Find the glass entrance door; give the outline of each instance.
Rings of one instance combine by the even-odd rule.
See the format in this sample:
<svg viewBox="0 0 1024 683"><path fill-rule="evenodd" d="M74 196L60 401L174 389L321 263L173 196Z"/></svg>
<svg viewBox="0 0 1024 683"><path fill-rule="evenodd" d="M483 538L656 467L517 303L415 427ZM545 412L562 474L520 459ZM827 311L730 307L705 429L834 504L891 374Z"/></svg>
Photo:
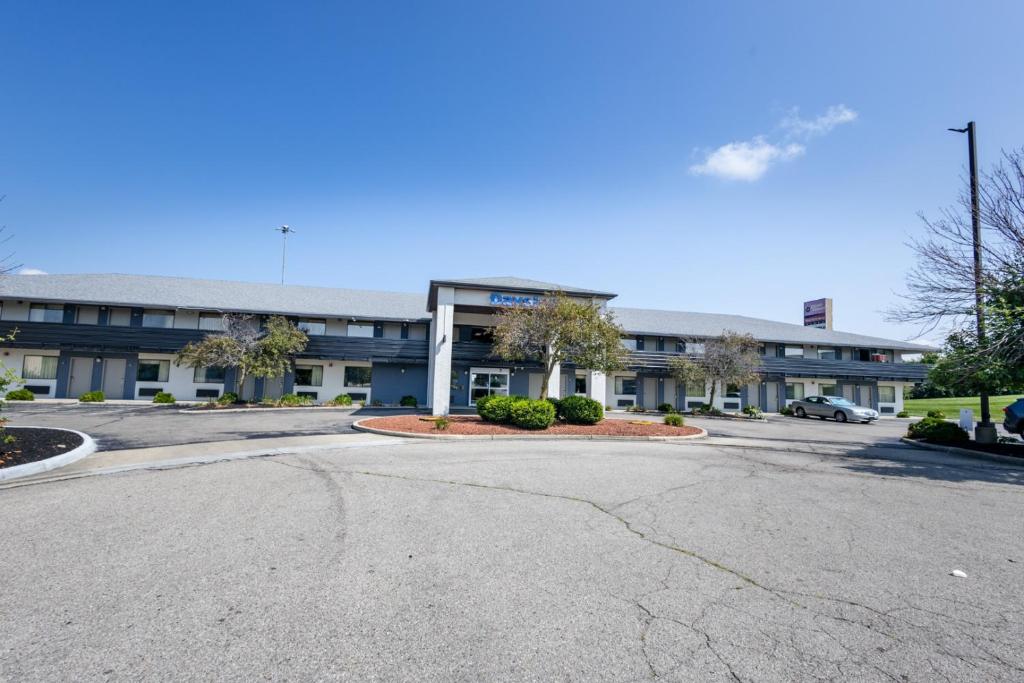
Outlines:
<svg viewBox="0 0 1024 683"><path fill-rule="evenodd" d="M475 405L478 399L490 395L508 395L509 377L509 371L505 369L483 368L473 368L470 374L470 405Z"/></svg>

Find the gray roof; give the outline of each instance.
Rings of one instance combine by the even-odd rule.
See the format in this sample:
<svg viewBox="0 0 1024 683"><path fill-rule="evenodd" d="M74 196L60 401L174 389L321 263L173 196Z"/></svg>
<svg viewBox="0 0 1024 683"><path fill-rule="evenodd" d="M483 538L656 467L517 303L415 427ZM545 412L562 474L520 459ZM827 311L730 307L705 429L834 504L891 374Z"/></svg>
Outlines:
<svg viewBox="0 0 1024 683"><path fill-rule="evenodd" d="M933 347L907 342L838 331L821 329L794 324L736 315L630 308L610 307L619 325L632 333L655 335L691 335L695 337L710 337L719 335L726 331L750 334L760 341L823 345L834 345L888 348L921 352L935 350Z"/></svg>
<svg viewBox="0 0 1024 683"><path fill-rule="evenodd" d="M47 274L43 275L16 275L0 277L0 297L42 301L86 303L131 306L200 309L226 311L274 313L304 316L398 320L428 320L425 294L402 293L173 277L118 274Z"/></svg>
<svg viewBox="0 0 1024 683"><path fill-rule="evenodd" d="M560 284L510 276L493 277L448 279L439 279L430 281L432 285L452 285L472 288L520 290L543 292L555 292L560 291L571 294L591 295L606 298L612 298L616 294Z"/></svg>
<svg viewBox="0 0 1024 683"><path fill-rule="evenodd" d="M0 298L48 302L272 313L303 316L381 320L427 320L427 295L419 294L158 276L115 274L44 274L0 276ZM751 334L758 340L802 344L846 345L928 352L932 347L893 340L735 315L685 312L613 307L617 322L627 331L637 334L704 337L715 336L726 330ZM593 291L520 278L500 277L468 280L435 280L432 284L463 284L480 288L562 291L600 296L613 296Z"/></svg>

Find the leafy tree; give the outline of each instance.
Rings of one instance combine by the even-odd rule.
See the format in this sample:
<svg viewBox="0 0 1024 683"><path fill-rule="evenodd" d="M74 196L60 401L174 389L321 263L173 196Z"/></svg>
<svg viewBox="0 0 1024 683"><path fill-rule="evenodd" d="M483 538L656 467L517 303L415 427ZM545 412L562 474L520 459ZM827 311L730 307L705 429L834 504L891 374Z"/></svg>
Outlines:
<svg viewBox="0 0 1024 683"><path fill-rule="evenodd" d="M725 331L720 337L705 339L704 344L704 353L700 356L680 356L672 358L670 362L670 372L677 381L684 384L711 382L710 404L714 403L717 384L745 384L759 379L761 362L758 341L751 335Z"/></svg>
<svg viewBox="0 0 1024 683"><path fill-rule="evenodd" d="M224 314L223 319L223 331L206 336L201 342L188 344L178 353L176 363L192 367L222 367L235 369L238 389L242 390L247 377L281 377L288 371L294 355L306 348L308 337L282 316L273 316L268 319L264 329L260 329L258 320L254 315L238 314Z"/></svg>
<svg viewBox="0 0 1024 683"><path fill-rule="evenodd" d="M602 312L598 304L571 299L560 292L544 298L534 306L513 306L498 312L494 335L494 354L508 361L539 361L544 370L540 398L547 398L551 373L559 363L571 363L577 366L606 373L621 369L625 366L626 350L622 343L623 330L616 324L611 313Z"/></svg>

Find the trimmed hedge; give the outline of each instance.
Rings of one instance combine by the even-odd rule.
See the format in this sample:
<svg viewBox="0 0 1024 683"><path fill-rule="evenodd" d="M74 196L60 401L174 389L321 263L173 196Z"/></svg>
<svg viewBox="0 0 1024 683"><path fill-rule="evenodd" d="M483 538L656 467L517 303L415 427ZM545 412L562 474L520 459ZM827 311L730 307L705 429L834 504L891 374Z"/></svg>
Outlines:
<svg viewBox="0 0 1024 683"><path fill-rule="evenodd" d="M352 406L353 401L350 395L344 393L340 394L330 401L331 404L337 406Z"/></svg>
<svg viewBox="0 0 1024 683"><path fill-rule="evenodd" d="M512 423L512 408L516 403L530 400L520 396L505 396L493 395L477 400L476 404L478 413L483 420L501 424L505 424ZM545 400L546 404L554 411L553 406Z"/></svg>
<svg viewBox="0 0 1024 683"><path fill-rule="evenodd" d="M684 426L684 420L683 416L678 414L673 413L665 415L664 420L664 424L669 426L680 427Z"/></svg>
<svg viewBox="0 0 1024 683"><path fill-rule="evenodd" d="M910 417L910 413L908 411L904 410L897 413L897 417L900 418L906 418Z"/></svg>
<svg viewBox="0 0 1024 683"><path fill-rule="evenodd" d="M672 404L665 402L667 403L662 403L657 406L657 411L665 413L673 413L677 412L675 408Z"/></svg>
<svg viewBox="0 0 1024 683"><path fill-rule="evenodd" d="M570 424L596 424L604 418L604 410L600 402L580 395L573 395L560 400L558 416Z"/></svg>
<svg viewBox="0 0 1024 683"><path fill-rule="evenodd" d="M399 400L399 405L405 407L417 407L418 401L416 397L411 395L405 395Z"/></svg>
<svg viewBox="0 0 1024 683"><path fill-rule="evenodd" d="M512 424L526 429L535 430L547 429L554 422L556 413L554 405L546 400L532 400L526 399L512 402L510 411Z"/></svg>
<svg viewBox="0 0 1024 683"><path fill-rule="evenodd" d="M6 400L31 401L35 400L35 395L27 389L23 388L19 388L11 391L6 394Z"/></svg>
<svg viewBox="0 0 1024 683"><path fill-rule="evenodd" d="M239 402L239 397L237 393L233 392L226 392L216 399L217 403L225 405L233 404Z"/></svg>
<svg viewBox="0 0 1024 683"><path fill-rule="evenodd" d="M307 396L300 396L293 393L289 393L281 396L277 403L280 406L295 407L312 405L313 399Z"/></svg>
<svg viewBox="0 0 1024 683"><path fill-rule="evenodd" d="M910 425L907 432L908 438L919 439L942 443L964 443L970 440L968 433L956 424L932 417L928 417Z"/></svg>
<svg viewBox="0 0 1024 683"><path fill-rule="evenodd" d="M927 418L932 418L942 420L946 419L945 413L941 410L934 409L930 410L926 413Z"/></svg>
<svg viewBox="0 0 1024 683"><path fill-rule="evenodd" d="M80 395L78 400L81 402L105 402L105 394L101 391L90 391Z"/></svg>
<svg viewBox="0 0 1024 683"><path fill-rule="evenodd" d="M152 402L159 404L174 404L176 401L175 397L170 393L161 391L154 395Z"/></svg>

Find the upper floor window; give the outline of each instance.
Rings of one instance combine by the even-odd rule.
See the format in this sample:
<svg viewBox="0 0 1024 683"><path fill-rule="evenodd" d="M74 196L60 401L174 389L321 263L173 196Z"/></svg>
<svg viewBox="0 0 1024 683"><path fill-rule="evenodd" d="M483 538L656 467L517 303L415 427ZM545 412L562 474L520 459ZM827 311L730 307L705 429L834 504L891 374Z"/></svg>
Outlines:
<svg viewBox="0 0 1024 683"><path fill-rule="evenodd" d="M323 385L323 365L312 365L308 366L295 366L294 384L300 386L316 386L318 387Z"/></svg>
<svg viewBox="0 0 1024 683"><path fill-rule="evenodd" d="M374 325L372 324L349 323L347 327L347 336L352 337L374 337Z"/></svg>
<svg viewBox="0 0 1024 683"><path fill-rule="evenodd" d="M170 328L174 327L174 311L169 309L144 309L142 323L143 327Z"/></svg>
<svg viewBox="0 0 1024 683"><path fill-rule="evenodd" d="M109 308L108 324L112 326L129 326L131 322L131 311L127 308Z"/></svg>
<svg viewBox="0 0 1024 683"><path fill-rule="evenodd" d="M818 349L818 358L822 360L837 360L841 359L841 352L838 348L823 347Z"/></svg>
<svg viewBox="0 0 1024 683"><path fill-rule="evenodd" d="M705 344L702 342L687 341L686 344L686 352L690 354L699 355L704 355L705 351Z"/></svg>
<svg viewBox="0 0 1024 683"><path fill-rule="evenodd" d="M64 309L63 304L31 304L29 312L29 322L63 323Z"/></svg>
<svg viewBox="0 0 1024 683"><path fill-rule="evenodd" d="M802 346L788 345L779 345L777 348L777 357L796 358L804 357L804 350Z"/></svg>
<svg viewBox="0 0 1024 683"><path fill-rule="evenodd" d="M58 356L25 355L23 365L22 379L29 380L43 380L56 379L57 374Z"/></svg>
<svg viewBox="0 0 1024 683"><path fill-rule="evenodd" d="M137 381L158 382L167 382L169 373L170 360L148 360L140 359L138 365L137 373L136 377Z"/></svg>
<svg viewBox="0 0 1024 683"><path fill-rule="evenodd" d="M471 341L491 344L493 341L493 332L492 328L476 327L471 328L469 336Z"/></svg>
<svg viewBox="0 0 1024 683"><path fill-rule="evenodd" d="M637 342L635 338L622 338L622 344L627 350L632 351L637 351Z"/></svg>
<svg viewBox="0 0 1024 683"><path fill-rule="evenodd" d="M326 334L326 319L299 318L297 325L297 328L308 335L312 335L321 336Z"/></svg>
<svg viewBox="0 0 1024 683"><path fill-rule="evenodd" d="M222 331L224 328L224 319L222 313L212 312L202 312L199 314L198 327L199 330L215 331Z"/></svg>

